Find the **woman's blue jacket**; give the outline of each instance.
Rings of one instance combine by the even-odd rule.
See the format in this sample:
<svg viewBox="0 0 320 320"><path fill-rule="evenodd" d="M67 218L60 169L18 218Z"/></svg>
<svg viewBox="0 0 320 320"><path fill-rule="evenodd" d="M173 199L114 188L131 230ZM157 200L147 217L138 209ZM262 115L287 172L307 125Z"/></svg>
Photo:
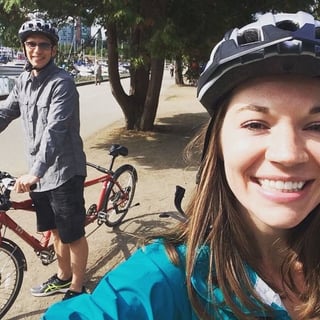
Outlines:
<svg viewBox="0 0 320 320"><path fill-rule="evenodd" d="M186 285L185 269L183 263L179 266L174 265L169 259L162 241L158 241L139 249L128 259L106 274L100 281L94 291L90 294L82 294L73 298L53 304L42 316L42 320L117 320L149 320L153 319L174 320L192 320L199 319L193 311L187 294ZM205 304L213 298L219 307L211 310L212 318L229 320L236 319L229 307L219 303L224 301L220 288L214 288L212 297L208 298L206 280L208 261L208 250L205 246L199 257L195 274L192 278L193 286ZM255 272L248 268L249 275L254 285L264 301L274 309L273 319L286 320L290 318L282 305L279 296L275 293L259 278ZM182 261L185 261L186 247L183 245L176 247ZM265 317L262 310L256 317Z"/></svg>

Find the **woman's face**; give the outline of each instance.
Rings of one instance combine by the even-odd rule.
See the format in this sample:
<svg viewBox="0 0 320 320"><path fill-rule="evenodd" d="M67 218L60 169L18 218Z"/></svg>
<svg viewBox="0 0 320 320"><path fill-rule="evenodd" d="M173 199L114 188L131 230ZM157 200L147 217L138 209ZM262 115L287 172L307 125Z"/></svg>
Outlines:
<svg viewBox="0 0 320 320"><path fill-rule="evenodd" d="M320 80L308 77L292 76L277 76L267 77L251 80L236 89L230 101L222 127L220 139L227 181L235 196L246 210L250 218L260 231L268 231L276 229L287 229L298 225L320 201Z"/></svg>

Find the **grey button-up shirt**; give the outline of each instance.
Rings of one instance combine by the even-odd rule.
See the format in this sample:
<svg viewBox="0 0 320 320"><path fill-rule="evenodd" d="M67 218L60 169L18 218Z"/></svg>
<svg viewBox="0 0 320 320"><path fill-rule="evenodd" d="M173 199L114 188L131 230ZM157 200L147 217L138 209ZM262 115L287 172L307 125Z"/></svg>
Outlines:
<svg viewBox="0 0 320 320"><path fill-rule="evenodd" d="M86 176L86 159L83 150L83 143L79 133L80 128L79 111L79 95L73 79L68 73L61 69L52 62L45 68L41 71L37 77L26 71L20 75L15 86L8 97L5 102L1 104L0 113L0 133L10 124L8 123L21 116L25 133L29 170L29 174L40 177L40 181L36 191L45 191L53 189L57 187L76 175Z"/></svg>

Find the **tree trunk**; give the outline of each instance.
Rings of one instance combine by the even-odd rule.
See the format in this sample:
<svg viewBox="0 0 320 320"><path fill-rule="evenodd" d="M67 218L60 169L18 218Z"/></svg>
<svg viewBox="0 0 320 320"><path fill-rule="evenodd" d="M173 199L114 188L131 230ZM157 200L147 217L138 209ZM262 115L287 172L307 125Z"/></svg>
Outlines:
<svg viewBox="0 0 320 320"><path fill-rule="evenodd" d="M124 114L126 123L126 129L131 130L141 130L145 131L152 130L154 125L159 99L164 68L164 58L150 58L150 53L141 46L141 42L145 41L145 37L144 30L138 25L133 30L131 44L135 52L134 56L143 57L143 64L130 66L130 90L129 95L125 92L121 84L118 68L118 58L117 27L114 22L109 22L106 27L107 33L108 55L108 61L109 79L112 93L116 100L119 104ZM144 3L148 9L153 9L149 2Z"/></svg>
<svg viewBox="0 0 320 320"><path fill-rule="evenodd" d="M108 60L108 64L109 80L112 93L122 110L124 114L126 125L126 129L130 130L135 128L135 124L137 123L137 119L136 104L133 95L127 95L122 86L118 68L118 61L119 57L118 54L117 33L117 29L115 23L109 23L107 27Z"/></svg>
<svg viewBox="0 0 320 320"><path fill-rule="evenodd" d="M151 72L147 94L144 106L143 113L140 120L140 125L139 129L143 131L151 131L154 127L154 123L158 106L161 87L164 69L164 59L158 58L151 58Z"/></svg>
<svg viewBox="0 0 320 320"><path fill-rule="evenodd" d="M175 83L178 85L184 85L183 76L183 65L181 56L176 56L175 63Z"/></svg>

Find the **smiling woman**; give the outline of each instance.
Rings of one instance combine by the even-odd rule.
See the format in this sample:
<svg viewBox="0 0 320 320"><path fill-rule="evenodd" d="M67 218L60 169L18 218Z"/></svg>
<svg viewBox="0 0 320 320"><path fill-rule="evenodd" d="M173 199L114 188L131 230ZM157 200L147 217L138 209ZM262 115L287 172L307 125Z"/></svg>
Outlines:
<svg viewBox="0 0 320 320"><path fill-rule="evenodd" d="M317 177L320 170L320 113L313 113L314 106L320 104L319 79L295 75L276 75L256 78L245 82L234 91L227 108L221 131L221 148L227 182L230 188L237 199L246 210L245 217L254 223L254 230L257 235L257 240L263 238L264 232L268 231L268 235L273 234L275 238L280 238L276 230L282 232L300 224L318 204L320 199L320 181ZM262 247L260 252L266 252L266 248Z"/></svg>
<svg viewBox="0 0 320 320"><path fill-rule="evenodd" d="M266 14L259 16L257 21L229 31L213 50L209 61L199 80L198 97L211 116L209 124L195 140L196 146L203 142L202 158L197 179L198 183L186 212L186 219L170 231L151 238L129 259L104 276L92 294L86 294L51 306L42 318L46 320L61 319L156 319L177 320L212 319L236 320L259 319L320 319L320 252L318 246L320 242L320 90L320 58L318 53L320 45L320 22L304 11L293 14Z"/></svg>

